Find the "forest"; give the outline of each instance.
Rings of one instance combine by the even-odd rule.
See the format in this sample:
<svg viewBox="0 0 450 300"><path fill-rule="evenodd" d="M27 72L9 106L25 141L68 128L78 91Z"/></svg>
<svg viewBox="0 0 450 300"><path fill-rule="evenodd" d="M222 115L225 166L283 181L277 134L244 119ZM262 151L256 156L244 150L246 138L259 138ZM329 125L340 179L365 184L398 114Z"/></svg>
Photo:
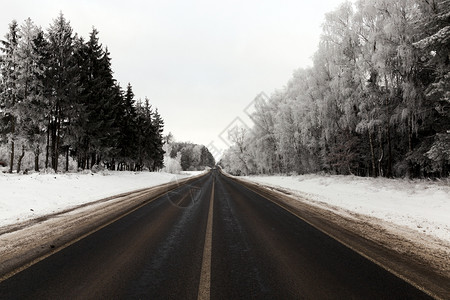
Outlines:
<svg viewBox="0 0 450 300"><path fill-rule="evenodd" d="M353 3L345 2L335 10L326 14L318 49L314 55L312 66L296 70L286 85L266 98L260 95L254 100L255 111L251 117L254 123L252 129L238 128L229 133L234 143L224 154L219 164L226 170L234 174L302 174L320 172L331 174L350 174L362 176L406 177L410 178L427 177L448 177L450 172L450 0L360 0Z"/></svg>
<svg viewBox="0 0 450 300"><path fill-rule="evenodd" d="M181 167L183 171L204 170L206 166L212 168L215 164L215 159L206 147L202 145L192 143L182 142L175 142L170 144L170 157L175 159L179 158Z"/></svg>
<svg viewBox="0 0 450 300"><path fill-rule="evenodd" d="M14 20L10 23L8 31L0 46L0 163L9 167L9 172L27 172L29 168L38 171L44 169L58 171L80 170L104 167L113 170L157 170L163 167L163 133L164 122L157 109L154 109L147 98L143 101L135 99L131 84L123 90L113 77L110 53L99 41L99 33L94 27L87 40L74 32L68 21L61 12L45 32L29 18L21 24Z"/></svg>
<svg viewBox="0 0 450 300"><path fill-rule="evenodd" d="M164 137L164 143L163 150L165 151L164 160L164 170L170 173L179 173L182 171L202 171L215 166L215 159L208 149L208 148L203 145L187 142L176 142L171 132Z"/></svg>

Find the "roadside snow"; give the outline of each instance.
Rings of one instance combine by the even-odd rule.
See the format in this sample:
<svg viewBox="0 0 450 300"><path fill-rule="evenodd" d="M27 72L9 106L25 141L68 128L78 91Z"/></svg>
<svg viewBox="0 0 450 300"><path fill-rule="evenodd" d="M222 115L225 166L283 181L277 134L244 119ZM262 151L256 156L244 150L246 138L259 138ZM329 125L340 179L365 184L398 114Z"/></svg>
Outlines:
<svg viewBox="0 0 450 300"><path fill-rule="evenodd" d="M450 180L437 182L425 180L388 179L384 178L364 178L353 176L333 176L303 175L301 176L250 176L245 179L275 187L286 189L312 204L342 213L367 215L402 226L406 226L419 232L450 241ZM40 217L110 196L138 189L154 186L190 176L197 175L202 172L188 172L178 175L160 172L156 173L144 172L140 173L130 172L103 172L94 174L41 174L21 175L0 173L0 227Z"/></svg>
<svg viewBox="0 0 450 300"><path fill-rule="evenodd" d="M419 232L437 237L444 240L450 241L450 180L439 181L375 178L364 178L353 176L333 176L304 175L300 176L256 176L242 177L248 180L271 186L289 190L294 194L311 203L334 211L338 207L348 212L370 216L402 226L406 226Z"/></svg>
<svg viewBox="0 0 450 300"><path fill-rule="evenodd" d="M107 197L126 192L158 185L186 177L197 175L198 172L185 173L177 175L160 172L117 172L109 171L107 172L82 174L78 173L69 174L44 174L36 173L29 175L5 174L0 172L0 227L36 218Z"/></svg>

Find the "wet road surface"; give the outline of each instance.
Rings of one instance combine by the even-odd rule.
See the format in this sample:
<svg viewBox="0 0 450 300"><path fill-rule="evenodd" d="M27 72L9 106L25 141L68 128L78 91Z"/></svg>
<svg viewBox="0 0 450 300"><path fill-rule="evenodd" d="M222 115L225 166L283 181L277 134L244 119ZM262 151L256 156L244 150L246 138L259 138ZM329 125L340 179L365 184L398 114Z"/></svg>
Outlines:
<svg viewBox="0 0 450 300"><path fill-rule="evenodd" d="M336 241L284 209L214 169L204 176L167 193L129 214L6 280L0 283L0 299L430 299L424 293Z"/></svg>

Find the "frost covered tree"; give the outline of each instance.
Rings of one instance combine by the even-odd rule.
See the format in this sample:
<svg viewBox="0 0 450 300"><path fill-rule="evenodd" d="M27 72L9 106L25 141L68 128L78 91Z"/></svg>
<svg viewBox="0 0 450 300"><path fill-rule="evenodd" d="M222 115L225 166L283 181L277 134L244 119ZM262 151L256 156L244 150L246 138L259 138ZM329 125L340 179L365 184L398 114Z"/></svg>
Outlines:
<svg viewBox="0 0 450 300"><path fill-rule="evenodd" d="M17 66L18 62L17 53L19 38L19 25L14 19L9 25L9 30L5 37L5 39L1 41L1 48L2 52L1 61L1 71L2 77L1 86L0 111L2 114L2 132L6 135L6 139L10 146L10 167L9 172L12 174L14 162L16 135L17 112L18 96L17 71Z"/></svg>
<svg viewBox="0 0 450 300"><path fill-rule="evenodd" d="M25 154L25 149L30 148L33 152L35 156L35 170L39 170L39 155L41 151L40 146L42 139L42 133L45 127L42 115L44 112L44 91L42 79L45 69L40 51L38 50L39 44L39 40L43 33L41 29L34 25L29 17L20 28L20 39L18 44L17 55L18 60L17 69L17 77L16 81L18 89L17 120L17 130L20 134L22 142L22 151L17 163L17 172L20 172L22 160Z"/></svg>
<svg viewBox="0 0 450 300"><path fill-rule="evenodd" d="M179 154L174 158L173 158L169 155L165 155L164 158L164 162L163 160L164 166L163 171L168 172L166 173L179 174L182 170L182 169L180 161L181 155Z"/></svg>
<svg viewBox="0 0 450 300"><path fill-rule="evenodd" d="M256 110L252 117L255 124L253 131L253 144L258 150L265 149L265 151L256 151L256 160L263 171L263 173L278 173L282 171L282 166L279 152L274 130L274 121L276 109L276 104L273 102L268 102L260 93L254 101ZM240 148L235 153L241 152L244 148Z"/></svg>
<svg viewBox="0 0 450 300"><path fill-rule="evenodd" d="M184 142L178 142L174 141L173 137L170 133L166 138L166 142L164 146L169 145L169 150L165 150L167 155L168 155L172 158L178 157L183 171L203 170L207 167L213 167L215 164L215 159L209 151L204 145L200 145L192 143Z"/></svg>
<svg viewBox="0 0 450 300"><path fill-rule="evenodd" d="M416 25L418 34L413 46L417 49L419 65L417 77L425 91L425 97L417 119L423 127L428 129L425 137L418 143L417 149L411 149L410 162L418 166L425 166L429 171L438 172L444 177L450 170L450 160L448 149L450 149L450 47L450 0L431 0L419 3L421 13Z"/></svg>
<svg viewBox="0 0 450 300"><path fill-rule="evenodd" d="M448 155L450 124L449 86L450 46L450 5L448 0L431 0L427 1L411 0L360 0L355 3L345 2L335 10L326 14L318 50L313 56L313 67L296 71L285 87L276 91L267 100L255 102L255 112L252 118L255 124L247 135L245 147L239 139L226 153L222 161L232 172L283 173L302 173L322 171L337 174L352 174L366 176L449 176L450 162ZM246 167L244 157L248 157L256 167Z"/></svg>

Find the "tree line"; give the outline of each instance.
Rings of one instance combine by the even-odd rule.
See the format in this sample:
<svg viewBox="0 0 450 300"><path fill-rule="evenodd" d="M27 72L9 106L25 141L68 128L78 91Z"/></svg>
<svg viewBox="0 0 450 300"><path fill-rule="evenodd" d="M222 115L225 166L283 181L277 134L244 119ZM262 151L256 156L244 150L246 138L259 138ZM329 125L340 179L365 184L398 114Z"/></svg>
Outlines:
<svg viewBox="0 0 450 300"><path fill-rule="evenodd" d="M170 144L170 157L174 159L179 158L180 165L183 171L198 171L203 170L207 167L213 168L215 164L215 160L213 156L208 149L208 148L203 145L196 144L187 142L174 142Z"/></svg>
<svg viewBox="0 0 450 300"><path fill-rule="evenodd" d="M208 168L214 167L215 163L215 159L208 149L208 148L203 145L187 142L175 142L172 133L170 133L164 137L164 149L165 153L164 160L164 170L170 173L178 173L181 171L202 171Z"/></svg>
<svg viewBox="0 0 450 300"><path fill-rule="evenodd" d="M321 171L334 174L353 174L362 176L411 177L439 177L448 176L450 171L450 0L360 0L355 3L345 2L332 12L326 14L319 46L313 58L313 67L298 69L285 87L274 92L268 99L258 96L255 100L254 126L249 130L237 129L230 133L235 144L223 154L221 165L234 174L310 173Z"/></svg>
<svg viewBox="0 0 450 300"><path fill-rule="evenodd" d="M21 171L22 161L26 153L32 152L34 156L34 168L37 172L41 167L69 171L69 162L76 162L76 169L89 169L97 165L105 166L110 169L127 170L155 170L163 167L163 139L162 134L164 122L157 109L153 109L148 100L136 100L130 83L124 91L113 77L110 54L107 48L99 42L98 32L94 27L87 41L75 33L62 13L51 24L46 32L27 18L21 26L14 19L10 24L5 39L1 40L0 73L0 147L7 149L8 158L0 158L7 161L11 173L16 165L17 172Z"/></svg>

